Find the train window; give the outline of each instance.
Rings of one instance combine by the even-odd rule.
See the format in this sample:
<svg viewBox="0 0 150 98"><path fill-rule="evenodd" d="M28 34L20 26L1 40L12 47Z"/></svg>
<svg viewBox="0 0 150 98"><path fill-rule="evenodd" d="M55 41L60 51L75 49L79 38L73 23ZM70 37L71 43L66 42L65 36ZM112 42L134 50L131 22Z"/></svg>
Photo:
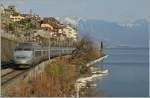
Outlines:
<svg viewBox="0 0 150 98"><path fill-rule="evenodd" d="M45 51L43 51L44 56L45 55Z"/></svg>
<svg viewBox="0 0 150 98"><path fill-rule="evenodd" d="M46 54L48 54L48 51L46 51Z"/></svg>
<svg viewBox="0 0 150 98"><path fill-rule="evenodd" d="M43 54L47 54L47 51L43 51Z"/></svg>
<svg viewBox="0 0 150 98"><path fill-rule="evenodd" d="M35 51L35 56L41 56L41 51Z"/></svg>

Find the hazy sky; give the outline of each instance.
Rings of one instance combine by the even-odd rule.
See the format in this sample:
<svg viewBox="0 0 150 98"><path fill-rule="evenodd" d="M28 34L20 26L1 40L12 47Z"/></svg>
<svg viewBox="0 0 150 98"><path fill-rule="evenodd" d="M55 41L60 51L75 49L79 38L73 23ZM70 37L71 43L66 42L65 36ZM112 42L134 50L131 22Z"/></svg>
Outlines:
<svg viewBox="0 0 150 98"><path fill-rule="evenodd" d="M38 14L41 16L76 16L86 18L98 19L102 20L117 21L126 21L124 22L131 20L141 19L145 18L148 19L148 6L149 0L0 0L0 4L1 3L5 5L13 4L16 5L19 10L23 12L29 12L29 9L32 9L34 13Z"/></svg>

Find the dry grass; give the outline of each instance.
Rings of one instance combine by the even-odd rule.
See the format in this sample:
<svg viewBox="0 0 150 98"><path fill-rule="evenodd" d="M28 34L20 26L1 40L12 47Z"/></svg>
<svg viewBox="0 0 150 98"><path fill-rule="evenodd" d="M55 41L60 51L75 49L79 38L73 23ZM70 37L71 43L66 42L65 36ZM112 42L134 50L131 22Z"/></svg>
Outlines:
<svg viewBox="0 0 150 98"><path fill-rule="evenodd" d="M52 62L52 64L48 64L45 69L45 71L37 75L37 77L32 77L29 83L29 81L20 80L20 82L17 87L18 87L19 91L15 90L17 89L11 88L11 90L9 92L8 96L16 96L27 97L31 96L44 97L48 96L51 97L61 97L65 96L69 97L75 93L74 88L74 84L77 78L76 67L73 65L65 65L61 63Z"/></svg>
<svg viewBox="0 0 150 98"><path fill-rule="evenodd" d="M16 91L16 87L14 86L12 86L8 91L7 96L8 96L12 97L17 95Z"/></svg>

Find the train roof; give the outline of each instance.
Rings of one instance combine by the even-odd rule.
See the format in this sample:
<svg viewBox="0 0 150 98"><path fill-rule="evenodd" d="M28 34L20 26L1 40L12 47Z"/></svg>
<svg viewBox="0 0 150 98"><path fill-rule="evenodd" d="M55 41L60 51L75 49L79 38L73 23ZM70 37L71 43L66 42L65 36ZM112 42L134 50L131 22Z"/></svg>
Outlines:
<svg viewBox="0 0 150 98"><path fill-rule="evenodd" d="M48 49L50 47L47 46L43 47L39 44L35 42L22 42L24 43L19 43L18 48L17 46L15 50L23 50L21 49L26 50L38 49L42 49L40 48L44 49ZM75 48L68 47L64 47L64 49L62 46L61 49L66 50L70 49L74 50ZM51 47L51 50L59 50L61 48L58 47Z"/></svg>
<svg viewBox="0 0 150 98"><path fill-rule="evenodd" d="M19 43L20 46L41 46L41 45L35 42L22 42L24 43Z"/></svg>
<svg viewBox="0 0 150 98"><path fill-rule="evenodd" d="M41 45L37 44L39 43L33 42L25 42L23 43L19 43L18 47L16 48L20 47L18 48L41 48Z"/></svg>

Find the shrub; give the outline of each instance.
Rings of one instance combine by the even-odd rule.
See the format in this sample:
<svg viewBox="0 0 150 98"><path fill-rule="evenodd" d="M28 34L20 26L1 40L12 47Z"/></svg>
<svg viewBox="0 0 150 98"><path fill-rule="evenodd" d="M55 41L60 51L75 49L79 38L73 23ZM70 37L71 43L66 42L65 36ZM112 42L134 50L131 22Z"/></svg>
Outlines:
<svg viewBox="0 0 150 98"><path fill-rule="evenodd" d="M92 42L91 38L87 35L85 36L78 42L77 49L74 50L72 54L72 62L76 64L83 65L81 64L85 65L89 62L98 58L101 57L101 53L97 46Z"/></svg>
<svg viewBox="0 0 150 98"><path fill-rule="evenodd" d="M45 71L55 82L59 81L61 73L60 74L61 70L60 72L61 68L61 65L55 62L53 62L51 63L47 65L46 64Z"/></svg>

